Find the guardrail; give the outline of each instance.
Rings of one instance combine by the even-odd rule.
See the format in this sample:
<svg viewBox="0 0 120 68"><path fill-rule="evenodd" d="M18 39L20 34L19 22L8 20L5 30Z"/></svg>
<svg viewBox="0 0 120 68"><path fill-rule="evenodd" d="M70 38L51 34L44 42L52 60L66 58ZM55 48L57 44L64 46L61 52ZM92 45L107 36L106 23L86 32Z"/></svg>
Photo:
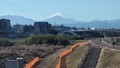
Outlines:
<svg viewBox="0 0 120 68"><path fill-rule="evenodd" d="M56 64L56 68L67 68L65 60L65 57L72 52L73 52L74 48L75 48L80 45L84 45L90 42L83 42L81 43L77 43L74 45L69 48L71 49L68 49L61 53L59 57L59 61L57 65Z"/></svg>

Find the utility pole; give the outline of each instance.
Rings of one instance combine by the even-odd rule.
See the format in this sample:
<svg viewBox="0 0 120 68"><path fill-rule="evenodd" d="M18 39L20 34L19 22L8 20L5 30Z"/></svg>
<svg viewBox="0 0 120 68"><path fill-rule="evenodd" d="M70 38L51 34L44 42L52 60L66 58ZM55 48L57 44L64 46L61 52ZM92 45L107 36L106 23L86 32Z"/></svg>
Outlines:
<svg viewBox="0 0 120 68"><path fill-rule="evenodd" d="M107 29L107 21L105 19L105 29Z"/></svg>
<svg viewBox="0 0 120 68"><path fill-rule="evenodd" d="M107 21L105 19L105 30L104 37L106 37L106 33L107 27Z"/></svg>

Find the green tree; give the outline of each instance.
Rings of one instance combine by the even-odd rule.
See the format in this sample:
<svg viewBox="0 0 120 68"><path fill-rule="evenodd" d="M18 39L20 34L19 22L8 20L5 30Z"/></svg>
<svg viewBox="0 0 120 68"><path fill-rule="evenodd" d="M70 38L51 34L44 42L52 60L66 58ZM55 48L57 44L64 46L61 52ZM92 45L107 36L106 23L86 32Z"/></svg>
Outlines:
<svg viewBox="0 0 120 68"><path fill-rule="evenodd" d="M53 29L48 32L51 34L58 35L58 31L54 29Z"/></svg>
<svg viewBox="0 0 120 68"><path fill-rule="evenodd" d="M13 43L6 39L0 38L0 46L12 46L13 44Z"/></svg>

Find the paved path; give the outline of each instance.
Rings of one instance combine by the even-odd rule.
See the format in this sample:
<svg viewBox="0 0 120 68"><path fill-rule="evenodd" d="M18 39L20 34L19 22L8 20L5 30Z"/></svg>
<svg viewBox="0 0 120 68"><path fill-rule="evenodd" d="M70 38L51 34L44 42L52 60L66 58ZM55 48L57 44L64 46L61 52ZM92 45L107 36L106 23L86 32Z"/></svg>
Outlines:
<svg viewBox="0 0 120 68"><path fill-rule="evenodd" d="M120 50L120 47L115 45L114 47L113 45L108 43L104 41L100 42L99 39L95 39L90 41L95 45L100 47L104 47L113 49Z"/></svg>
<svg viewBox="0 0 120 68"><path fill-rule="evenodd" d="M100 41L100 39L94 39L89 41L92 43L92 46L90 50L85 58L85 61L84 59L83 63L80 68L95 68L98 62L99 57L101 52L101 49L104 47L113 49L120 50L120 47L118 46L113 46L113 45L103 41Z"/></svg>
<svg viewBox="0 0 120 68"><path fill-rule="evenodd" d="M83 63L80 68L95 68L97 64L101 50L101 48L97 47L91 47L90 51L88 52L87 56L83 62Z"/></svg>

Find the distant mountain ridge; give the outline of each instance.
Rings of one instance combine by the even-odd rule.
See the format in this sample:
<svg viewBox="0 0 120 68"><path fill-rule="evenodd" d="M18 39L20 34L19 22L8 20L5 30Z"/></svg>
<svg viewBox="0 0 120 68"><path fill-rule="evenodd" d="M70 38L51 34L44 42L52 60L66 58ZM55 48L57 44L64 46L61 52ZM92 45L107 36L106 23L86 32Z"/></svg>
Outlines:
<svg viewBox="0 0 120 68"><path fill-rule="evenodd" d="M55 16L45 20L46 21L47 21L55 25L58 25L63 24L67 26L76 27L80 28L82 27L89 28L87 27L96 28L120 28L120 19L112 20L105 20L107 21L103 20L95 20L88 22L82 22L78 21L68 18L63 17L58 15Z"/></svg>
<svg viewBox="0 0 120 68"><path fill-rule="evenodd" d="M120 20L117 19L115 20L104 21L98 20L87 22L78 22L74 24L69 24L66 26L71 26L80 27L84 27L88 28L88 27L101 28L120 28Z"/></svg>
<svg viewBox="0 0 120 68"><path fill-rule="evenodd" d="M53 15L44 20L45 21L47 21L53 25L61 25L62 24L67 26L78 27L78 28L85 27L87 28L88 27L103 28L120 28L120 19L112 20L107 20L105 24L105 21L99 20L95 20L88 22L83 22L77 21L73 19L67 18L63 16L62 15L62 14L57 13ZM28 18L26 18L22 16L15 16L7 15L5 16L0 16L0 19L5 18L6 19L10 19L11 21L11 23L12 25L17 23L20 24L29 24L27 25L32 24L33 25L35 21L35 20Z"/></svg>
<svg viewBox="0 0 120 68"><path fill-rule="evenodd" d="M4 16L0 16L0 19L6 18L4 19L10 19L12 25L17 24L15 23L22 24L33 24L34 22L34 20L30 18L26 18L22 16L14 16L10 15L6 15Z"/></svg>

